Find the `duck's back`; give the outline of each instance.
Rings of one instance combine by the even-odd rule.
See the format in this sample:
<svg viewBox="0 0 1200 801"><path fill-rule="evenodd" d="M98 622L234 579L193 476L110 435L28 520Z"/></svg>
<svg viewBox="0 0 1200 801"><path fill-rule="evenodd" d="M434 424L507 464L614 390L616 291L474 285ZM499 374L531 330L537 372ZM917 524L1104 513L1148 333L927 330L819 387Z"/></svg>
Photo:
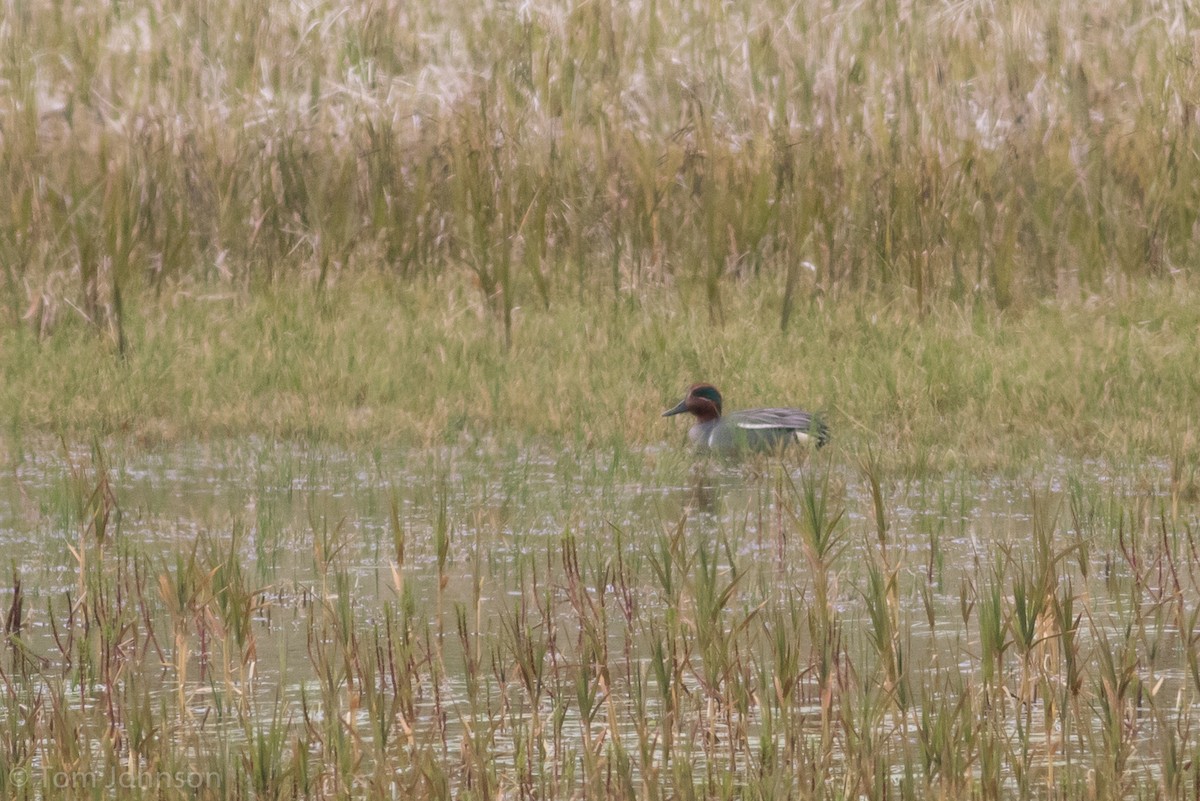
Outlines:
<svg viewBox="0 0 1200 801"><path fill-rule="evenodd" d="M699 424L693 428L692 437L697 444L717 452L730 453L740 451L769 451L778 449L793 442L805 444L812 443L821 448L828 440L828 429L823 423L808 412L792 408L764 408L732 412L716 421Z"/></svg>

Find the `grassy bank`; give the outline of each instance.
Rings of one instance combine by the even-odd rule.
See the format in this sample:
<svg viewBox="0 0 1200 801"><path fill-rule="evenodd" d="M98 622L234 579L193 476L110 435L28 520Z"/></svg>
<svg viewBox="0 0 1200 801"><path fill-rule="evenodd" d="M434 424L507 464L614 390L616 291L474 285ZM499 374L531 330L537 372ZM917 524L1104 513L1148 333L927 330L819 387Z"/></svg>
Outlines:
<svg viewBox="0 0 1200 801"><path fill-rule="evenodd" d="M711 320L701 292L665 291L595 303L570 300L514 311L510 344L473 285L363 277L323 291L282 288L246 293L217 287L156 297L148 293L125 299L124 356L112 329L98 330L72 309L63 309L52 333L39 339L28 322L0 329L0 411L10 431L123 434L149 442L206 436L264 435L420 445L484 438L546 438L585 443L680 444L683 424L658 417L693 380L710 380L724 388L730 408L788 402L826 411L835 430L835 446L852 451L870 446L909 466L1014 466L1026 460L1060 455L1140 460L1195 453L1194 399L1200 395L1199 292L1187 284L1158 282L1106 299L1036 304L1021 312L969 311L945 303L918 317L910 303L865 299L859 303L828 303L806 292L785 332L778 327L782 287L766 282L744 284L723 296L724 320Z"/></svg>
<svg viewBox="0 0 1200 801"><path fill-rule="evenodd" d="M677 434L655 416L688 383L702 377L724 386L731 406L792 402L828 410L842 446L876 445L907 464L1014 465L1037 453L1162 459L1190 449L1194 376L1200 174L1196 71L1189 67L1191 11L1131 3L899 6L889 2L731 5L680 0L633 5L523 6L466 2L329 5L240 0L63 5L42 0L10 6L0 29L0 184L2 408L11 432L123 432L145 440L246 433L422 443L510 434L649 444Z"/></svg>

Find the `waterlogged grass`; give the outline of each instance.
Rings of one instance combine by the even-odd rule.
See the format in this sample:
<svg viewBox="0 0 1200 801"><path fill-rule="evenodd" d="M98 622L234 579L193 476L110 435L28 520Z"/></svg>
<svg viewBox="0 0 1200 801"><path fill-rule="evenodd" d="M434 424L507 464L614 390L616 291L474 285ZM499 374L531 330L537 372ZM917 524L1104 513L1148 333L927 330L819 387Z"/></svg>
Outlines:
<svg viewBox="0 0 1200 801"><path fill-rule="evenodd" d="M241 441L128 453L46 448L7 452L0 535L11 547L0 713L0 782L7 797L72 798L103 790L120 798L493 798L501 796L651 798L1184 798L1195 794L1198 702L1196 498L1180 492L1170 469L1152 465L1104 474L1082 461L1001 480L957 476L901 481L865 451L857 460L698 466L668 451L487 448L376 451L373 455Z"/></svg>
<svg viewBox="0 0 1200 801"><path fill-rule="evenodd" d="M1075 303L1047 301L1022 312L940 306L918 318L907 304L865 299L853 305L806 297L786 331L778 330L779 286L765 281L727 293L725 322L712 324L699 296L662 292L596 304L565 300L548 308L516 309L510 343L469 286L441 283L400 287L383 278L363 278L321 291L282 288L253 292L177 292L166 298L131 295L126 304L123 356L114 335L99 335L78 315L69 315L52 337L40 338L25 325L0 328L0 414L16 439L33 430L79 437L111 433L150 443L213 436L262 435L369 444L436 445L490 440L681 446L686 424L658 417L693 381L710 380L723 389L729 408L790 404L825 411L834 432L833 448L844 455L870 446L886 461L919 470L963 466L1011 469L1068 456L1139 462L1155 459L1196 463L1195 399L1200 396L1200 294L1186 282L1154 283L1114 298Z"/></svg>

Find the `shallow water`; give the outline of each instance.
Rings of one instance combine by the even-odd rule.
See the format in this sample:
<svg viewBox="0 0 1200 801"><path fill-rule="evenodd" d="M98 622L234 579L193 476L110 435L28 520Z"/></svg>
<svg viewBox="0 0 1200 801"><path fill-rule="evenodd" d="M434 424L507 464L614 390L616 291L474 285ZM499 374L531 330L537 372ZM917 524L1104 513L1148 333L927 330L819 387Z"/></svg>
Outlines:
<svg viewBox="0 0 1200 801"><path fill-rule="evenodd" d="M871 754L886 783L902 783L921 764L928 786L949 780L932 765L929 717L952 715L959 694L972 709L956 723L979 740L957 772L986 788L988 755L1001 762L1001 790L1027 796L1032 786L1084 787L1099 760L1113 763L1113 781L1163 780L1164 742L1196 747L1189 730L1198 690L1189 657L1188 615L1197 608L1196 504L1173 486L1167 466L1056 465L1018 476L879 477L886 532L880 537L871 483L863 469L829 449L813 459L733 465L695 461L674 449L578 450L496 445L428 451L342 450L250 441L207 443L148 452L42 447L8 451L0 494L0 540L24 592L23 642L46 664L27 689L112 697L103 669L81 672L62 640L68 609L107 586L138 597L143 612L130 618L128 672L118 680L164 699L159 723L187 742L193 764L206 742L232 748L279 719L290 733L327 728L314 764L329 757L340 730L367 764L386 765L391 791L413 791L434 764L451 787L537 787L543 795L566 797L592 785L600 763L635 784L758 787L767 775L831 786L864 782L863 754ZM1068 692L1062 635L1044 610L1028 653L1017 642L1017 587L1040 568L1035 533L1049 531L1052 598L1072 600L1080 685ZM238 639L223 584L196 591L195 606L170 612L171 579L188 572L191 558L196 582L213 575L247 593L251 621ZM822 613L810 539L805 487L820 501L836 536L827 561L828 605ZM990 588L1000 605L1002 651L990 664L980 637ZM1108 652L1119 654L1120 698L1102 663ZM872 608L871 566L892 582ZM52 762L53 744L43 742L30 757L34 766ZM833 681L821 680L821 653L834 653ZM887 655L899 653L904 667L889 675ZM821 650L821 631L837 637L832 652ZM94 525L98 507L108 514L102 538ZM393 704L385 714L369 703L377 695ZM139 749L118 737L126 757ZM867 750L854 732L878 741Z"/></svg>

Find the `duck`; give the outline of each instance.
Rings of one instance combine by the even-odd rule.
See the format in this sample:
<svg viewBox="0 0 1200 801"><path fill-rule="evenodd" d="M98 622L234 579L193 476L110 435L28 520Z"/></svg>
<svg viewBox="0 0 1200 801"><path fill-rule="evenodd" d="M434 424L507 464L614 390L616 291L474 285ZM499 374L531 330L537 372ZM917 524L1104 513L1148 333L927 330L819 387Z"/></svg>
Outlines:
<svg viewBox="0 0 1200 801"><path fill-rule="evenodd" d="M689 387L685 396L676 406L663 412L663 418L689 412L697 419L689 431L689 439L702 451L726 455L733 455L744 452L771 452L778 451L790 444L814 445L817 449L828 443L830 436L828 427L817 415L797 408L758 408L722 413L723 399L717 388L710 383L697 383Z"/></svg>

